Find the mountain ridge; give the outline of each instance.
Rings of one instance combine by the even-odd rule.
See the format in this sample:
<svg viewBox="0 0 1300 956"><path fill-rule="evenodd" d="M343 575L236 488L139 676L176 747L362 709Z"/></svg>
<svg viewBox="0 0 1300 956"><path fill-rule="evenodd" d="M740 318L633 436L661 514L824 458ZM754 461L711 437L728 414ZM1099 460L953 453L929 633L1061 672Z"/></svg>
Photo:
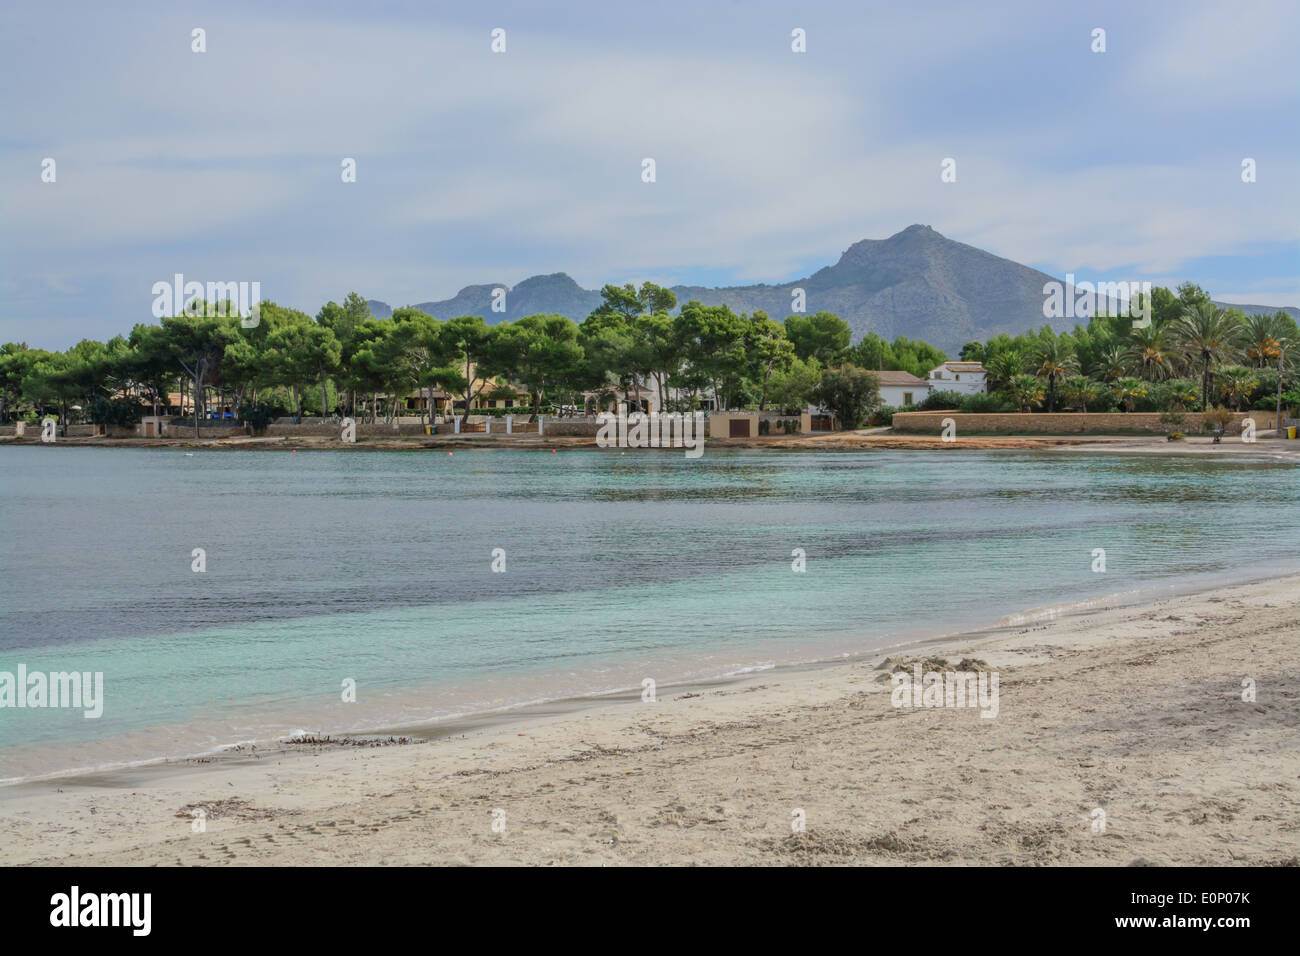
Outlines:
<svg viewBox="0 0 1300 956"><path fill-rule="evenodd" d="M869 330L891 340L898 335L924 340L954 356L967 341L984 340L1003 332L1014 335L1048 324L1059 332L1073 327L1077 318L1045 319L1043 283L1062 281L1038 270L944 236L928 225L914 224L885 239L862 239L850 245L833 265L825 266L808 276L776 284L719 287L672 285L680 305L695 299L706 305L726 304L737 312L763 311L780 320L792 312L792 291L805 289L805 312L834 311L850 325L855 342ZM599 290L585 290L565 272L531 276L512 286L502 282L466 286L450 299L417 303L414 307L442 319L462 315L482 315L489 324L537 313L559 313L580 322L601 303ZM492 312L492 290L506 288L505 311ZM388 317L393 310L382 300L367 300L376 317ZM1233 305L1245 312L1276 311L1270 307ZM1300 319L1300 309L1286 308L1287 312Z"/></svg>

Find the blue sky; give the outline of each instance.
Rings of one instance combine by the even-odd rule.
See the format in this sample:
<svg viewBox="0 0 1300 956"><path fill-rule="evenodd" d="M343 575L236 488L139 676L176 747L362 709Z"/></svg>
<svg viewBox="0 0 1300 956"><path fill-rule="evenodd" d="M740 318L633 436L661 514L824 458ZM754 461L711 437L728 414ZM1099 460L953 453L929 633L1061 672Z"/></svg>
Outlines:
<svg viewBox="0 0 1300 956"><path fill-rule="evenodd" d="M460 287L565 270L587 288L612 280L718 285L789 280L831 263L855 240L886 237L914 223L1061 277L1200 283L1222 300L1300 306L1300 84L1291 49L1300 31L1300 6L1293 2L1049 4L664 2L652 4L358 4L6 3L0 19L5 92L0 141L0 338L55 349L151 321L152 284L180 272L193 281L260 281L263 297L310 311L353 290L393 305L451 297ZM342 158L357 160L357 183L340 182ZM957 160L957 182L940 182L940 162ZM790 51L793 28L807 31L807 53ZM490 52L490 31L506 30L506 53ZM57 182L41 183L43 158L56 159ZM655 158L657 182L641 182L642 158ZM1257 182L1241 182L1242 158L1256 160ZM193 28L206 30L207 53L191 52ZM1095 27L1106 29L1106 53L1090 52Z"/></svg>

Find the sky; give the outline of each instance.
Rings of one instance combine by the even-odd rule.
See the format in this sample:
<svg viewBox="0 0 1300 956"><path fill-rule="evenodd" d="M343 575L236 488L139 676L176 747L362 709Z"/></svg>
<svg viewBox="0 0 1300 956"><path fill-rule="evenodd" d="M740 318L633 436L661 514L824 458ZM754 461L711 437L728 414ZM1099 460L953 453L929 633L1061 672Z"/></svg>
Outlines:
<svg viewBox="0 0 1300 956"><path fill-rule="evenodd" d="M156 281L259 281L262 297L312 313L352 291L395 305L450 298L463 286L565 271L587 289L622 281L719 285L790 281L833 263L855 240L887 237L914 223L1061 278L1198 283L1223 301L1300 306L1300 73L1294 63L1300 3L1253 0L1231 3L783 3L677 0L643 3L69 3L7 1L0 13L0 340L57 349L150 322ZM343 159L356 160L356 182L342 182ZM955 159L956 181L941 181L943 160ZM807 52L792 51L794 29L805 31ZM1254 159L1255 182L1242 182L1243 160ZM655 160L655 182L643 182L644 159ZM54 159L55 182L42 182L44 160ZM505 52L492 52L495 29L504 30ZM1095 29L1105 30L1105 52L1093 52ZM203 29L206 52L193 51L195 29Z"/></svg>

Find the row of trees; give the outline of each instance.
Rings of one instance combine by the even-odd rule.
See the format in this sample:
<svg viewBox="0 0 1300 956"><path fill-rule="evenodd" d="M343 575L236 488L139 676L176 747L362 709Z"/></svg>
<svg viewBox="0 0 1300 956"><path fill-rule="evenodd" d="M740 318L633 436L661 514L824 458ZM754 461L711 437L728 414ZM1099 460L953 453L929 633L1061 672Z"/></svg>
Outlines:
<svg viewBox="0 0 1300 956"><path fill-rule="evenodd" d="M396 415L407 396L423 394L431 409L434 388L452 394L463 408L473 408L478 398L513 398L525 391L531 410L580 408L583 391L608 390L636 409L641 388L653 391L659 408L695 408L709 395L723 408L750 407L795 410L808 403L829 367L853 361L883 368L916 367L943 360L943 354L925 344L901 338L890 344L873 335L850 348L850 327L831 312L794 315L779 323L760 311L748 315L691 301L678 310L674 292L648 282L639 287L606 285L600 306L579 325L563 315L537 314L489 327L480 315L439 320L411 307L396 309L390 318L376 319L358 294L325 305L315 317L271 302L261 303L259 323L247 329L228 303L194 303L186 311L103 342L84 340L64 352L48 352L12 342L0 347L0 420L57 412L60 418L124 424L169 405L169 395L180 392L182 405L195 409L195 429L213 406L237 409L246 420L282 413L346 414L371 419Z"/></svg>
<svg viewBox="0 0 1300 956"><path fill-rule="evenodd" d="M325 305L315 317L269 302L261 304L259 324L247 329L227 303L208 303L103 342L84 340L62 353L11 343L0 346L0 421L55 412L63 419L128 424L147 409L167 408L172 393L195 412L195 430L212 405L239 410L239 417L259 423L278 414L347 414L370 420L397 415L407 396L423 394L430 409L435 388L455 397L460 407L526 393L531 411L577 409L584 391L603 390L638 408L641 389L651 390L660 409L690 411L710 396L722 407L796 412L813 400L832 408L850 428L879 404L878 388L866 370L905 370L921 378L947 357L925 342L899 337L889 343L872 332L853 345L848 325L833 313L796 314L778 323L760 310L748 315L692 301L678 309L674 292L650 283L603 287L600 305L580 324L558 314L537 314L489 327L480 315L439 320L409 306L378 320L358 294ZM1207 409L1217 402L1236 408L1300 403L1293 362L1300 344L1295 322L1283 312L1258 317L1216 308L1202 289L1187 282L1176 291L1153 289L1151 326L1136 329L1131 318L1099 316L1063 335L1049 329L966 344L961 358L984 362L991 394L961 399L974 410ZM932 393L929 404L950 398Z"/></svg>
<svg viewBox="0 0 1300 956"><path fill-rule="evenodd" d="M1006 404L1024 412L1032 409L1094 411L1112 410L1201 411L1220 405L1233 409L1276 408L1300 404L1295 359L1300 352L1300 337L1295 320L1283 311L1259 316L1217 307L1201 287L1186 282L1174 292L1161 288L1152 289L1151 324L1137 328L1132 318L1102 315L1059 335L1046 326L1036 332L969 343L962 349L961 358L984 362L990 397L975 405Z"/></svg>

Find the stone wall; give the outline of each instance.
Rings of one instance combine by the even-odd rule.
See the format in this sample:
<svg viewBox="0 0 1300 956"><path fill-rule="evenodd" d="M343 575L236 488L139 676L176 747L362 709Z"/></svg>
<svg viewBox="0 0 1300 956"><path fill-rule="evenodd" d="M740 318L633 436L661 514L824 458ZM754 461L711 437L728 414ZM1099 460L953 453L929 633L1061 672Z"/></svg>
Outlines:
<svg viewBox="0 0 1300 956"><path fill-rule="evenodd" d="M195 431L193 419L188 421L182 420L175 420L165 425L164 437L170 439L190 439L209 440L237 436L246 434L245 427L241 424L224 421L201 422L197 437ZM133 433L138 436L142 435L143 427Z"/></svg>
<svg viewBox="0 0 1300 956"><path fill-rule="evenodd" d="M1002 434L1044 434L1057 435L1080 434L1113 435L1139 433L1164 435L1172 427L1160 421L1160 413L1042 413L972 414L949 411L896 412L892 419L894 431L939 435L943 428L943 419L950 418L954 421L957 435ZM1254 419L1257 431L1273 430L1275 412L1257 410L1236 413L1233 422L1226 427L1225 434L1240 435L1242 420L1249 417ZM1181 430L1188 434L1203 434L1202 413L1187 412Z"/></svg>
<svg viewBox="0 0 1300 956"><path fill-rule="evenodd" d="M597 433L600 426L592 419L575 418L577 419L548 419L544 421L543 437L594 437Z"/></svg>
<svg viewBox="0 0 1300 956"><path fill-rule="evenodd" d="M342 431L342 424L270 424L263 433L268 436L296 437L327 437L340 438ZM392 438L408 436L425 436L424 427L418 424L386 424L381 422L370 424L356 423L356 437ZM451 425L439 425L439 432L450 431ZM169 435L175 434L174 425L169 431Z"/></svg>
<svg viewBox="0 0 1300 956"><path fill-rule="evenodd" d="M341 424L323 423L271 424L263 434L274 437L319 437L340 438L342 430ZM402 423L395 426L391 423L356 424L356 436L358 440L371 438L425 437L425 426L417 423ZM543 436L596 435L597 426L593 420L545 418L543 424ZM538 434L537 422L528 422L525 416L512 420L510 437ZM485 424L480 416L474 416L474 422L461 421L460 435L485 435ZM504 418L492 418L490 437L506 437L506 424ZM436 423L436 437L450 436L456 434L452 421Z"/></svg>

